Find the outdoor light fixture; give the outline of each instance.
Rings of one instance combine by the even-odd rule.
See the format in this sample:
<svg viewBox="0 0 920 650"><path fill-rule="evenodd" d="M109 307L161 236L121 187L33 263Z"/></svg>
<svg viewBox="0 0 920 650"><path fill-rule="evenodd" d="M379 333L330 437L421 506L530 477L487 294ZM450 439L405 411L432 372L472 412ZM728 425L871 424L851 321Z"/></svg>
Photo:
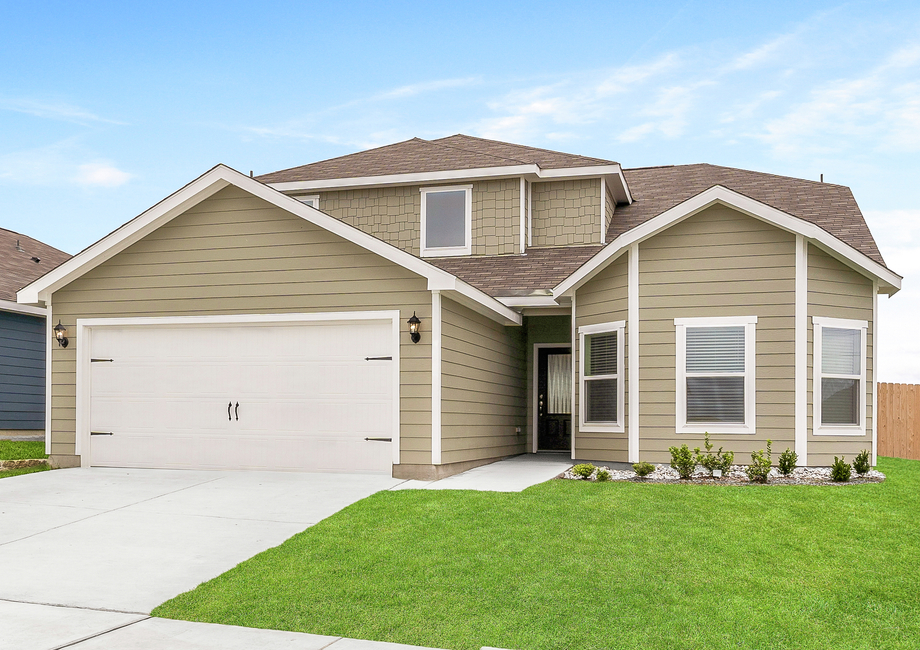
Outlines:
<svg viewBox="0 0 920 650"><path fill-rule="evenodd" d="M55 337L58 343L61 347L66 348L69 342L66 336L67 330L62 324L59 319L59 323L53 329Z"/></svg>
<svg viewBox="0 0 920 650"><path fill-rule="evenodd" d="M421 336L419 332L419 329L421 322L413 311L413 316L407 321L409 329L411 339L413 343L419 343Z"/></svg>

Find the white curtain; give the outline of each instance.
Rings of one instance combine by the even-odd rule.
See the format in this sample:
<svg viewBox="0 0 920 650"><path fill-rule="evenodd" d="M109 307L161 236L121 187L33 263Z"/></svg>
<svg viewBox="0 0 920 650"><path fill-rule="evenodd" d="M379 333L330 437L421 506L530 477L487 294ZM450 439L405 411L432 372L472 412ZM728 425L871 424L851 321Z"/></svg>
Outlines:
<svg viewBox="0 0 920 650"><path fill-rule="evenodd" d="M571 354L552 354L547 356L548 366L547 370L548 388L547 414L571 414L572 385L571 380Z"/></svg>

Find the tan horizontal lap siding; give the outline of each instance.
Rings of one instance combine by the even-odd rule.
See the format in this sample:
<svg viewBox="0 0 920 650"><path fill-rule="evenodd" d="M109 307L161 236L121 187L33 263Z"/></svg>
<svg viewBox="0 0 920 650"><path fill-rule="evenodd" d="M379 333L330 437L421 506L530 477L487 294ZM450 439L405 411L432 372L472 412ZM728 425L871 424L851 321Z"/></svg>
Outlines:
<svg viewBox="0 0 920 650"><path fill-rule="evenodd" d="M573 411L573 430L575 438L575 459L617 462L627 462L627 433L607 433L583 432L579 431L580 387L579 379L580 367L580 338L577 334L577 328L589 325L628 320L628 254L624 253L599 274L576 291L575 375L576 393ZM624 386L624 395L628 395L628 388L626 360L628 356L627 341L628 335L624 330L624 340L620 342L624 350L624 366L619 373ZM629 416L628 405L624 403L624 429L628 427L627 420Z"/></svg>
<svg viewBox="0 0 920 650"><path fill-rule="evenodd" d="M231 186L208 199L52 295L53 316L68 324L70 347L54 349L52 365L52 454L74 454L75 436L75 360L78 347L76 320L82 318L314 312L400 310L403 322L415 311L426 323L431 321L431 300L425 279L352 243ZM400 420L401 462L430 464L431 416L431 339L413 345L405 333L400 345Z"/></svg>
<svg viewBox="0 0 920 650"><path fill-rule="evenodd" d="M421 219L421 188L430 186L413 186L359 189L323 192L319 194L320 210L387 242L415 255L420 255ZM520 226L520 179L472 182L472 251L474 255L514 254Z"/></svg>
<svg viewBox="0 0 920 650"><path fill-rule="evenodd" d="M442 298L442 464L493 458L526 452L526 413L525 374L526 358L522 328L503 326L449 299Z"/></svg>
<svg viewBox="0 0 920 650"><path fill-rule="evenodd" d="M600 228L601 206L600 183L598 178L566 181L532 183L532 208L533 246L560 246L578 244L596 244L600 242Z"/></svg>
<svg viewBox="0 0 920 650"><path fill-rule="evenodd" d="M702 446L703 435L676 434L676 317L756 316L756 435L726 434L711 436L716 445L734 451L739 462L748 461L751 450L763 448L769 438L777 451L794 446L794 344L795 236L789 233L725 207L712 207L641 243L639 255L640 313L640 390L640 457L651 462L670 462L670 445Z"/></svg>
<svg viewBox="0 0 920 650"><path fill-rule="evenodd" d="M872 450L872 430L874 426L873 397L874 363L873 282L815 246L808 245L808 374L807 382L808 398L808 456L810 465L830 465L836 456L844 456L849 461L863 449ZM813 414L814 398L814 329L812 319L817 316L867 321L866 404L866 434L862 436L837 436L815 435Z"/></svg>

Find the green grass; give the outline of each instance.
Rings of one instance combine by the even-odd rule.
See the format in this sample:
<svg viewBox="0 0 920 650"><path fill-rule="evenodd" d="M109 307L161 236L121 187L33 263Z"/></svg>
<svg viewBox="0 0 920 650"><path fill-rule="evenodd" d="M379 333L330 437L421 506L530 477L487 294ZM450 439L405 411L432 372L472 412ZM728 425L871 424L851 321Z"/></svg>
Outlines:
<svg viewBox="0 0 920 650"><path fill-rule="evenodd" d="M0 479L21 475L50 470L50 467L46 466L39 466L35 467L30 467L17 469L5 470L0 471Z"/></svg>
<svg viewBox="0 0 920 650"><path fill-rule="evenodd" d="M884 458L878 467L890 477L884 483L853 486L718 486L552 481L517 494L444 491L403 491L378 493L155 609L154 616L469 650L485 645L515 649L727 648L920 648L920 462Z"/></svg>
<svg viewBox="0 0 920 650"><path fill-rule="evenodd" d="M45 452L45 443L42 441L22 441L0 440L0 460L41 459L49 457Z"/></svg>

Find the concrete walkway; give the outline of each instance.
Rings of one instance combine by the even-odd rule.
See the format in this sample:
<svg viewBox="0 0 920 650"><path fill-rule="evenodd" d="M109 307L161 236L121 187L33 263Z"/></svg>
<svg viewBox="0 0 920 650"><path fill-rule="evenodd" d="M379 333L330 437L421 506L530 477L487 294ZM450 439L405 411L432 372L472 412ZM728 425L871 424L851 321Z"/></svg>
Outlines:
<svg viewBox="0 0 920 650"><path fill-rule="evenodd" d="M144 615L0 601L0 650L61 650L65 648L80 650L273 650L281 648L293 650L439 650L407 645L350 639L339 637L171 620L151 617Z"/></svg>
<svg viewBox="0 0 920 650"><path fill-rule="evenodd" d="M550 480L569 469L573 464L568 453L545 452L536 454L525 454L475 468L462 473L433 482L419 481L407 481L391 489L397 490L408 489L439 489L518 492L543 482Z"/></svg>

